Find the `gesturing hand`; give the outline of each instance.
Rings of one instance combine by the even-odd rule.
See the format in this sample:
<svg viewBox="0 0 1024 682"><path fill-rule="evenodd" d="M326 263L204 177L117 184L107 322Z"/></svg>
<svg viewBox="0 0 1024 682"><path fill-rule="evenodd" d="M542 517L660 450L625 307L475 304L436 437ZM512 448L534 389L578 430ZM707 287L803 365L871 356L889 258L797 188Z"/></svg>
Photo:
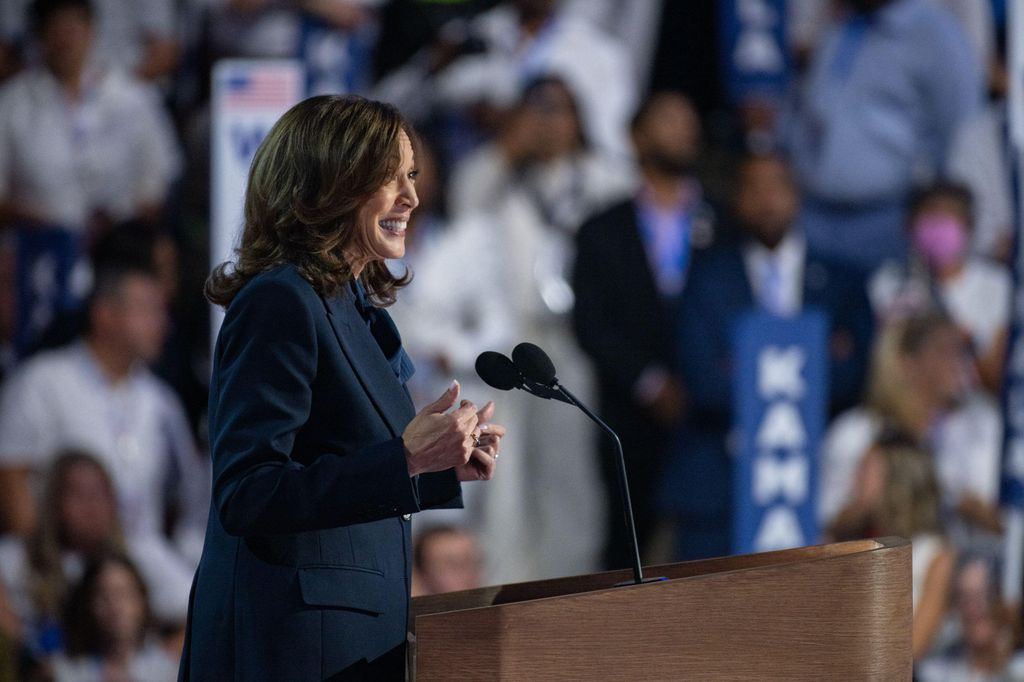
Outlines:
<svg viewBox="0 0 1024 682"><path fill-rule="evenodd" d="M464 466L471 460L474 448L474 432L479 418L474 403L464 400L457 409L448 414L447 410L453 406L459 395L459 385L454 381L451 387L437 400L421 410L405 429L402 436L406 449L406 456L410 476Z"/></svg>
<svg viewBox="0 0 1024 682"><path fill-rule="evenodd" d="M494 401L490 401L477 413L478 423L476 441L471 457L466 464L456 467L456 474L459 481L491 480L495 470L501 438L505 435L506 431L504 426L488 423L494 412Z"/></svg>

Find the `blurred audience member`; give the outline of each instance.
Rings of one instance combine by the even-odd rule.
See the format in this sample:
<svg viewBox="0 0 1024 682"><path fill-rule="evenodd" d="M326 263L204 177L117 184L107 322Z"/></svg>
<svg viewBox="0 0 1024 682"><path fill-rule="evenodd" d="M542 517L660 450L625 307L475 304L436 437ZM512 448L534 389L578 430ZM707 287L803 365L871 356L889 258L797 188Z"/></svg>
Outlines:
<svg viewBox="0 0 1024 682"><path fill-rule="evenodd" d="M808 244L819 253L847 261L867 271L876 268L884 259L903 256L907 248L901 228L907 198L915 183L943 168L953 135L960 124L980 108L982 95L982 70L964 33L953 18L927 0L848 0L849 14L816 48L804 83L794 103L786 135L800 184L805 193L804 224Z"/></svg>
<svg viewBox="0 0 1024 682"><path fill-rule="evenodd" d="M921 682L1021 682L1024 678L1024 654L1014 651L1015 618L1011 609L1001 603L995 583L996 579L987 560L975 557L963 562L955 578L955 611L963 638L952 649L923 661L916 671L916 678Z"/></svg>
<svg viewBox="0 0 1024 682"><path fill-rule="evenodd" d="M1000 459L1002 444L1002 421L997 407L987 395L971 388L965 377L969 363L962 334L954 322L941 312L930 312L886 323L875 344L866 403L842 414L829 426L822 449L819 508L823 525L828 525L849 501L859 463L872 444L883 434L896 433L933 453L945 511L952 515L947 525L952 542L963 549L977 542L986 543L986 533L1000 529L1000 519L997 509Z"/></svg>
<svg viewBox="0 0 1024 682"><path fill-rule="evenodd" d="M170 182L178 172L179 158L173 132L156 93L117 68L107 67L93 58L94 16L90 0L35 0L31 6L33 31L40 44L43 63L20 74L0 88L0 219L5 224L40 224L80 233L98 231L111 222L136 217L154 217L159 213Z"/></svg>
<svg viewBox="0 0 1024 682"><path fill-rule="evenodd" d="M41 51L42 63L27 69L0 86L0 227L17 228L5 247L15 252L17 297L14 336L17 351L22 352L58 312L77 306L88 287L87 271L81 258L86 242L117 221L133 218L154 219L159 215L171 181L178 172L179 159L173 132L156 92L117 68L109 68L95 58L93 8L88 0L35 0L30 7L32 29Z"/></svg>
<svg viewBox="0 0 1024 682"><path fill-rule="evenodd" d="M144 80L162 79L173 75L179 59L178 27L175 0L91 0L96 10L96 42L95 59L106 65L123 69ZM0 48L10 50L17 57L28 57L31 62L35 56L27 44L26 11L32 0L5 0L5 11L0 11Z"/></svg>
<svg viewBox="0 0 1024 682"><path fill-rule="evenodd" d="M797 219L800 199L786 163L778 156L753 155L743 160L736 175L735 213L742 233L741 241L697 255L680 306L677 347L691 408L669 471L662 484L663 505L678 521L677 556L688 559L729 554L731 537L732 461L729 434L733 427L734 384L733 327L744 313L758 308L780 317L797 315L808 310L819 310L827 316L829 325L830 379L829 403L832 412L855 403L860 397L871 340L873 320L862 276L850 266L818 254L806 240Z"/></svg>
<svg viewBox="0 0 1024 682"><path fill-rule="evenodd" d="M944 538L940 520L940 493L931 455L905 442L894 441L876 444L869 449L860 462L851 498L832 523L827 533L833 540L840 541L869 537L898 536L912 540L912 592L913 614L912 651L914 660L919 660L928 653L939 630L948 605L955 559L954 551Z"/></svg>
<svg viewBox="0 0 1024 682"><path fill-rule="evenodd" d="M656 480L662 469L673 434L684 414L685 394L675 359L674 322L676 309L686 281L692 249L707 247L713 237L714 213L705 201L695 169L701 148L701 123L691 103L681 94L662 92L651 96L637 111L632 124L632 139L643 182L635 196L589 219L579 230L573 280L576 301L573 318L577 341L593 362L597 373L600 413L620 436L626 458L636 527L642 555L646 552L656 521L653 500ZM603 558L607 569L631 566L629 542L619 490L615 444L603 438L598 447L607 505L607 534Z"/></svg>
<svg viewBox="0 0 1024 682"><path fill-rule="evenodd" d="M488 132L500 118L499 113L515 106L527 83L546 73L560 72L578 96L577 106L596 150L615 155L627 155L625 131L629 115L635 105L637 91L628 54L613 38L572 13L563 11L556 0L509 0L467 22L452 23L443 29L438 42L420 53L377 85L373 96L395 103L410 117L420 123L437 113L475 114L476 122ZM463 127L460 133L472 135L473 126Z"/></svg>
<svg viewBox="0 0 1024 682"><path fill-rule="evenodd" d="M146 586L138 570L130 560L123 556L112 554L91 563L69 597L65 613L67 654L57 658L54 665L54 682L120 682L124 681L169 682L177 679L178 662L176 653L168 651L154 639Z"/></svg>
<svg viewBox="0 0 1024 682"><path fill-rule="evenodd" d="M190 0L200 14L206 11L206 48L211 54L211 61L231 57L266 58L288 58L301 60L306 70L307 95L365 92L370 86L373 73L372 59L378 31L376 9L384 4L383 0L300 0L285 2L278 0Z"/></svg>
<svg viewBox="0 0 1024 682"><path fill-rule="evenodd" d="M129 550L137 557L154 590L154 608L160 617L169 621L183 619L204 527L209 487L208 463L199 457L180 404L169 388L145 367L160 352L166 329L166 314L160 284L148 271L124 269L99 273L89 308L89 327L84 339L64 348L38 354L23 364L5 384L0 404L0 519L7 530L27 536L36 527L34 502L40 495L39 479L61 448L82 448L94 453L112 474ZM174 528L174 543L163 532L170 490L177 492L181 514Z"/></svg>
<svg viewBox="0 0 1024 682"><path fill-rule="evenodd" d="M882 318L936 306L945 310L963 330L975 358L975 366L983 386L997 397L1001 387L1007 345L1012 286L1011 275L1005 266L972 254L970 247L974 213L970 191L962 185L940 182L918 193L911 204L908 221L911 252L909 261L886 263L872 278L871 291L874 307Z"/></svg>
<svg viewBox="0 0 1024 682"><path fill-rule="evenodd" d="M484 145L454 168L450 184L449 201L450 213L455 217L489 212L513 191L524 193L541 217L551 228L573 232L593 209L621 197L631 189L633 179L622 159L614 159L594 147L581 114L581 99L573 89L571 81L556 73L540 77L527 85L520 103L508 116L494 143Z"/></svg>
<svg viewBox="0 0 1024 682"><path fill-rule="evenodd" d="M592 150L568 83L553 75L534 80L495 143L482 148L455 171L451 186L453 222L432 251L421 259L417 275L417 302L431 313L430 323L417 330L420 352L445 358L457 377L473 373L475 357L483 350L506 351L526 339L544 348L555 361L560 379L586 402L591 390L591 372L570 331L570 314L575 300L567 276L573 257L573 237L583 218L627 193L631 183L630 174ZM596 434L586 418L568 409L515 391L501 400L505 424L521 436L505 445L502 474L485 493L482 541L490 561L486 575L495 582L572 574L595 569L602 535L598 475L592 457ZM455 271L474 286L455 288L441 285ZM506 158L506 146L515 150L513 162ZM534 502L524 509L522 500Z"/></svg>
<svg viewBox="0 0 1024 682"><path fill-rule="evenodd" d="M413 551L413 596L418 596L473 589L480 587L483 562L480 549L475 535L466 529L450 525L442 525L432 527L418 534Z"/></svg>
<svg viewBox="0 0 1024 682"><path fill-rule="evenodd" d="M973 222L975 226L972 243L975 253L1005 262L1010 260L1014 230L1013 191L1007 121L1007 100L1008 78L1006 62L1006 38L999 40L989 72L989 100L987 106L960 124L947 157L946 172L950 177L967 185L975 199Z"/></svg>
<svg viewBox="0 0 1024 682"><path fill-rule="evenodd" d="M586 21L614 38L629 53L632 70L632 81L638 93L647 92L651 79L651 72L657 46L659 26L664 0L644 0L640 2L622 2L618 0L561 0L561 8L564 13Z"/></svg>
<svg viewBox="0 0 1024 682"><path fill-rule="evenodd" d="M101 463L91 455L82 451L66 450L58 454L49 473L41 508L41 519L38 529L26 542L10 536L0 541L0 575L6 592L19 621L22 644L33 659L40 661L59 650L63 640L61 629L61 610L72 585L81 578L86 564L110 551L124 551L123 538L113 483Z"/></svg>

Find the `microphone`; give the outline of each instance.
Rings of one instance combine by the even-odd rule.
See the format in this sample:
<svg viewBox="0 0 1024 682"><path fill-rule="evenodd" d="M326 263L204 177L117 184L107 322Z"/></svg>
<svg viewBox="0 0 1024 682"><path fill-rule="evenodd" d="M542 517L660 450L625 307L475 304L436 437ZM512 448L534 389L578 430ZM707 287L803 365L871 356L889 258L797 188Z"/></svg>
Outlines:
<svg viewBox="0 0 1024 682"><path fill-rule="evenodd" d="M523 378L513 362L506 355L493 351L485 351L478 356L475 363L475 370L482 380L490 386L496 389L505 391L523 387Z"/></svg>
<svg viewBox="0 0 1024 682"><path fill-rule="evenodd" d="M558 381L554 365L550 358L540 347L528 342L522 342L513 349L511 362L525 380L558 394L567 402L577 407L603 430L613 438L617 451L617 468L619 485L624 511L624 518L629 534L633 564L633 584L665 580L664 577L644 579L642 570L623 450L620 438L605 422Z"/></svg>
<svg viewBox="0 0 1024 682"><path fill-rule="evenodd" d="M543 385L552 387L557 384L556 372L553 363L545 352L534 344L527 342L522 342L513 349L512 358L514 365L523 376Z"/></svg>
<svg viewBox="0 0 1024 682"><path fill-rule="evenodd" d="M537 397L545 399L552 399L569 404L573 404L560 393L550 387L524 376L511 359L500 353L493 351L485 351L478 356L475 363L475 370L482 380L493 388L504 391L514 389L521 389Z"/></svg>

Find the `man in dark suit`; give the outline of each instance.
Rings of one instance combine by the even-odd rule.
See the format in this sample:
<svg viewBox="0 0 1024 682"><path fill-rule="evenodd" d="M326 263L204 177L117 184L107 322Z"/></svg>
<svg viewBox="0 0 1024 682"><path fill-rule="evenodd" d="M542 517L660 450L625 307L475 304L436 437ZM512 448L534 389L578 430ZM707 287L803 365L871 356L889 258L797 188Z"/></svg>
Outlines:
<svg viewBox="0 0 1024 682"><path fill-rule="evenodd" d="M573 321L579 344L594 363L598 377L600 409L605 419L620 435L625 453L638 536L642 552L656 522L652 505L655 482L673 433L682 418L685 400L674 358L674 312L686 279L691 249L710 242L714 217L693 171L700 147L700 122L688 99L676 93L658 93L644 103L633 119L632 136L642 174L642 186L634 199L614 206L586 222L579 231L573 281L576 297ZM605 563L611 569L630 565L629 545L620 501L614 444L602 438L599 451L609 510Z"/></svg>
<svg viewBox="0 0 1024 682"><path fill-rule="evenodd" d="M682 374L689 392L690 408L678 449L674 454L659 497L669 513L677 519L677 557L686 559L729 554L731 539L732 464L728 436L733 420L733 387L732 326L743 312L759 306L779 316L795 315L812 306L824 312L829 320L830 380L829 409L832 414L859 401L872 338L873 319L862 276L852 268L811 254L795 221L800 201L786 161L776 155L753 155L742 160L736 176L735 216L741 231L741 239L695 257L680 310L677 342Z"/></svg>

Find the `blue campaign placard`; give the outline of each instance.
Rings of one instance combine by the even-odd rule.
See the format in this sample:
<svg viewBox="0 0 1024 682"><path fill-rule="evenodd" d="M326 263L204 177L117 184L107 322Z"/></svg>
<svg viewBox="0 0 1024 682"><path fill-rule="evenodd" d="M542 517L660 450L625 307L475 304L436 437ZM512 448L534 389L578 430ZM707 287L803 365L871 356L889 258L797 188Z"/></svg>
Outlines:
<svg viewBox="0 0 1024 682"><path fill-rule="evenodd" d="M82 270L86 268L83 258L83 239L80 234L54 226L18 226L14 231L16 247L16 272L15 276L16 306L15 348L19 356L30 350L50 324L61 313L77 309L82 303L90 275Z"/></svg>
<svg viewBox="0 0 1024 682"><path fill-rule="evenodd" d="M791 67L786 35L786 0L719 0L721 68L731 98L735 103L755 99L777 99L782 97L789 83Z"/></svg>
<svg viewBox="0 0 1024 682"><path fill-rule="evenodd" d="M813 544L819 537L816 516L818 454L825 426L828 395L828 327L826 315L811 308L799 316L779 317L756 309L740 317L734 329L733 343L736 362L734 397L736 437L733 550L737 553L759 552Z"/></svg>

